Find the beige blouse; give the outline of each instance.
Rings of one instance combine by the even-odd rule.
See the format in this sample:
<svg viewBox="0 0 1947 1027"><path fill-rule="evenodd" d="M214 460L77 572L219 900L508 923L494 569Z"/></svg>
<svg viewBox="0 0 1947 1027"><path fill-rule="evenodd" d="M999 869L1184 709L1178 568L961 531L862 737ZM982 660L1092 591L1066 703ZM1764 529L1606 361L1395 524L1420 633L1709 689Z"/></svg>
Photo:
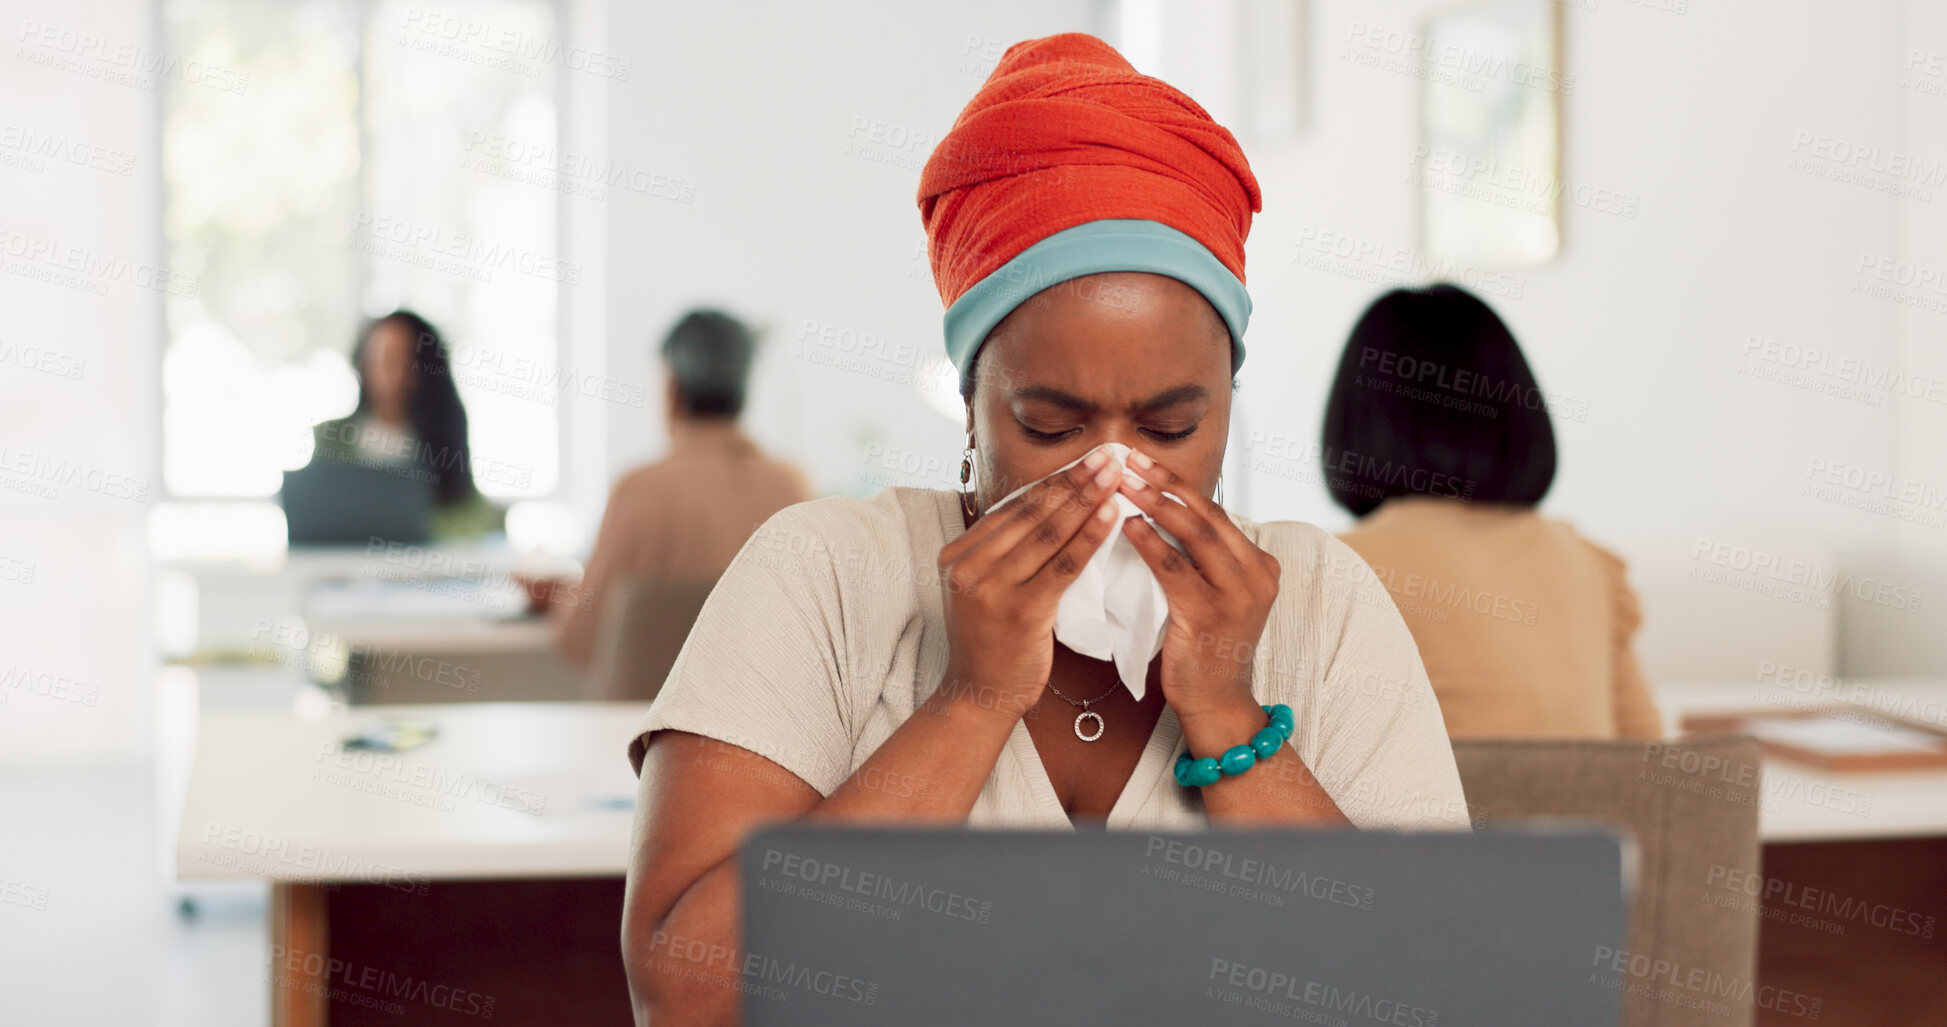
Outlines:
<svg viewBox="0 0 1947 1027"><path fill-rule="evenodd" d="M955 492L896 487L868 499L835 497L792 506L769 520L751 539L719 581L628 753L639 774L648 733L668 728L695 733L763 754L828 796L925 700L943 676L949 656L936 559L943 546L964 531ZM1263 704L1288 703L1297 715L1291 744L1348 818L1361 827L1446 828L1469 824L1451 748L1411 637L1376 580L1349 590L1329 588L1328 567L1358 560L1330 535L1308 524L1235 522L1282 563L1282 583L1254 662L1256 690ZM1206 825L1197 794L1174 783L1172 762L1185 745L1175 714L1166 707L1133 774L1107 818L1112 829L1189 829ZM972 826L1072 829L1024 724L1018 723L969 817Z"/></svg>
<svg viewBox="0 0 1947 1027"><path fill-rule="evenodd" d="M552 609L556 644L564 657L579 667L592 663L596 633L611 586L624 579L710 583L721 574L757 527L779 510L811 496L805 476L789 464L768 457L731 421L682 422L672 427L671 451L665 459L633 470L614 485L581 585L566 597L587 602L557 602Z"/></svg>
<svg viewBox="0 0 1947 1027"><path fill-rule="evenodd" d="M1641 618L1621 560L1561 524L1544 519L1531 509L1413 496L1390 499L1342 538L1365 562L1336 576L1347 590L1365 590L1367 575L1384 585L1413 633L1452 738L1659 738L1662 724L1630 645Z"/></svg>

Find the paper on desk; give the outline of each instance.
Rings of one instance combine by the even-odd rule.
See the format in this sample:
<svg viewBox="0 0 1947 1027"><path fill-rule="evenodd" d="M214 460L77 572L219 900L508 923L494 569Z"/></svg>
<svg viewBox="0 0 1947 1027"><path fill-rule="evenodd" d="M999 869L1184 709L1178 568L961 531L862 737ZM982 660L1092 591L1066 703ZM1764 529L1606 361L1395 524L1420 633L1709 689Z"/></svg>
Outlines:
<svg viewBox="0 0 1947 1027"><path fill-rule="evenodd" d="M1941 738L1922 731L1885 721L1863 723L1826 716L1796 718L1760 717L1744 720L1743 731L1760 739L1828 755L1874 755L1940 752L1945 747Z"/></svg>

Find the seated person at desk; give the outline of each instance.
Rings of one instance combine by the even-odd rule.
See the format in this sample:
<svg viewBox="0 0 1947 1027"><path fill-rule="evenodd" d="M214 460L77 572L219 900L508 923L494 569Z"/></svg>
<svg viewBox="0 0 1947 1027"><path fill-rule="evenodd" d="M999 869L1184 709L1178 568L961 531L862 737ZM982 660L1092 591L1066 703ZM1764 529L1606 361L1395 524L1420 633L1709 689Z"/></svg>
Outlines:
<svg viewBox="0 0 1947 1027"><path fill-rule="evenodd" d="M466 414L452 375L448 351L436 328L418 315L403 308L370 322L356 343L351 360L359 381L358 403L351 416L313 426L314 460L332 460L382 470L426 482L432 493L430 535L434 541L456 540L503 530L504 510L490 503L478 492L472 476Z"/></svg>
<svg viewBox="0 0 1947 1027"><path fill-rule="evenodd" d="M811 497L805 476L791 465L765 456L738 428L756 345L750 329L725 313L699 309L686 315L668 334L661 349L667 380L666 407L672 452L662 460L635 469L616 482L580 587L551 591L556 647L567 662L586 669L593 661L595 638L609 590L619 581L630 578L707 584L716 580L759 525L781 509Z"/></svg>
<svg viewBox="0 0 1947 1027"><path fill-rule="evenodd" d="M1484 302L1457 286L1442 284L1385 293L1362 314L1346 345L1325 415L1322 444L1332 498L1361 521L1342 540L1365 561L1344 569L1349 580L1375 575L1387 587L1413 634L1452 738L1660 738L1661 721L1630 645L1641 616L1621 559L1535 512L1555 473L1556 447L1549 414L1533 374L1508 328ZM1407 469L1405 474L1362 473L1368 467Z"/></svg>
<svg viewBox="0 0 1947 1027"><path fill-rule="evenodd" d="M629 752L640 772L636 841L625 901L623 949L639 1016L658 1024L730 1023L737 1013L737 845L760 822L919 823L1069 830L1080 820L1118 829L1196 829L1211 823L1446 828L1468 823L1455 762L1410 635L1375 580L1357 595L1331 590L1324 569L1352 557L1329 534L1302 523L1251 523L1214 503L1250 302L1243 283L1245 237L1261 199L1238 142L1189 97L1140 73L1096 37L1067 33L1012 46L922 171L919 206L967 416L962 491L894 487L871 498L832 497L790 507L765 524L719 582ZM1070 649L1057 604L1106 545L1111 563L1135 576L1116 601L1160 590L1168 621L1120 636L1124 666ZM1125 465L1105 444L1131 446ZM1120 513L1123 500L1156 522Z"/></svg>

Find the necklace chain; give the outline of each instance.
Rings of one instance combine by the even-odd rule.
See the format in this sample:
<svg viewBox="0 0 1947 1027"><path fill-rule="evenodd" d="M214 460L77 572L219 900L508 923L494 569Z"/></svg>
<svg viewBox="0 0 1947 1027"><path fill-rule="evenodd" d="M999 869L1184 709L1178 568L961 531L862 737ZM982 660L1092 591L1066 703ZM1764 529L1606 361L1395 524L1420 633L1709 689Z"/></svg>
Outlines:
<svg viewBox="0 0 1947 1027"><path fill-rule="evenodd" d="M1061 692L1049 681L1047 685L1048 689L1068 704L1087 710L1090 705L1103 701L1115 692L1116 688L1121 686L1119 682L1108 691L1093 699L1082 701L1078 701L1067 696Z"/></svg>

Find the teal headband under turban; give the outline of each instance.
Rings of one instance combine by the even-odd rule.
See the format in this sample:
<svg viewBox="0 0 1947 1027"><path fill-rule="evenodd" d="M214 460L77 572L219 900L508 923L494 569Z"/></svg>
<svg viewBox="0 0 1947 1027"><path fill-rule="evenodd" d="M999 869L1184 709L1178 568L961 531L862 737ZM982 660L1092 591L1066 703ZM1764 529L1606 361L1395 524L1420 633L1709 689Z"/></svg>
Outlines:
<svg viewBox="0 0 1947 1027"><path fill-rule="evenodd" d="M1253 304L1243 283L1193 237L1156 221L1129 219L1092 221L1060 231L1032 245L966 291L944 313L944 332L947 354L959 372L962 393L970 395L976 353L994 327L1023 302L1047 288L1082 276L1112 272L1144 272L1172 277L1197 290L1219 314L1228 329L1232 346L1231 370L1234 375L1245 357L1244 336Z"/></svg>

